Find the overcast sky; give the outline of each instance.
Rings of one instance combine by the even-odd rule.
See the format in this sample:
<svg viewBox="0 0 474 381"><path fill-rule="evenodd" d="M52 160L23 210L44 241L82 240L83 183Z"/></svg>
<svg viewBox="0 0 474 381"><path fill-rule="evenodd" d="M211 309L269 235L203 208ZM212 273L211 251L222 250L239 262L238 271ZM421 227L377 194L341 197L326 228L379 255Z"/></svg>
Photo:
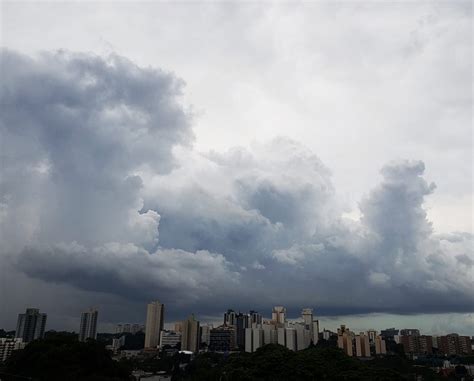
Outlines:
<svg viewBox="0 0 474 381"><path fill-rule="evenodd" d="M435 333L451 331L474 333L474 300L472 112L472 2L376 2L342 2L188 3L112 2L1 2L0 225L1 300L0 327L14 328L17 314L30 305L49 312L50 328L77 329L79 312L91 305L99 307L103 325L124 321L143 321L146 301L157 299L166 303L169 322L192 312L211 321L227 308L258 309L268 316L272 305L286 305L295 318L302 307L313 307L329 329L344 321L360 329L408 324Z"/></svg>

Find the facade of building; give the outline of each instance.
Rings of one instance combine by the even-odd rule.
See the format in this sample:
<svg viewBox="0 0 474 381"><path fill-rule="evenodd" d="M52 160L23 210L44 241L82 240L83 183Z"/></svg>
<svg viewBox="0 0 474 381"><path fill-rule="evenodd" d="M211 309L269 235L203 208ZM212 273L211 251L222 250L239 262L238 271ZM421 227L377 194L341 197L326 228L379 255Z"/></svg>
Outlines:
<svg viewBox="0 0 474 381"><path fill-rule="evenodd" d="M81 318L79 330L79 341L83 342L89 339L97 339L97 331L98 311L92 308L86 311L81 314Z"/></svg>
<svg viewBox="0 0 474 381"><path fill-rule="evenodd" d="M201 331L201 344L205 344L208 348L210 344L210 331L213 327L214 326L207 324L209 325L203 325L200 327Z"/></svg>
<svg viewBox="0 0 474 381"><path fill-rule="evenodd" d="M47 314L39 312L39 309L31 308L27 308L25 314L19 314L18 317L16 331L16 338L21 338L24 343L28 343L34 340L39 339L44 337L45 327L46 326Z"/></svg>
<svg viewBox="0 0 474 381"><path fill-rule="evenodd" d="M353 346L354 333L349 330L349 328L344 325L340 325L342 326L338 329L338 347L344 351L348 356L353 356L354 353Z"/></svg>
<svg viewBox="0 0 474 381"><path fill-rule="evenodd" d="M145 349L156 349L160 344L160 336L163 329L164 323L164 305L158 301L152 301L147 306L147 313L145 329Z"/></svg>
<svg viewBox="0 0 474 381"><path fill-rule="evenodd" d="M249 327L254 328L262 324L263 321L262 316L262 315L255 311L251 310L249 313L250 320L249 321Z"/></svg>
<svg viewBox="0 0 474 381"><path fill-rule="evenodd" d="M248 352L254 352L259 348L266 344L264 341L264 330L261 328L247 328L245 331L245 351Z"/></svg>
<svg viewBox="0 0 474 381"><path fill-rule="evenodd" d="M171 348L176 348L181 342L181 333L173 331L166 330L162 330L160 336L160 347L162 348L166 346L173 347Z"/></svg>
<svg viewBox="0 0 474 381"><path fill-rule="evenodd" d="M363 332L359 333L361 334L355 336L355 340L356 354L357 357L369 357L371 356L369 336Z"/></svg>
<svg viewBox="0 0 474 381"><path fill-rule="evenodd" d="M284 326L286 322L286 308L282 306L274 306L272 312L272 321L279 325Z"/></svg>
<svg viewBox="0 0 474 381"><path fill-rule="evenodd" d="M125 324L117 324L116 329L116 333L120 334L123 333L128 333L135 334L139 332L144 332L145 330L145 326L141 324L135 324L137 323L132 324L128 323L123 323Z"/></svg>
<svg viewBox="0 0 474 381"><path fill-rule="evenodd" d="M264 337L264 344L274 344L278 343L277 330L275 325L273 324L262 324L262 328Z"/></svg>
<svg viewBox="0 0 474 381"><path fill-rule="evenodd" d="M211 351L222 352L226 352L234 350L236 348L235 337L236 337L235 332L235 327L223 325L221 326L210 330L210 343L209 348Z"/></svg>
<svg viewBox="0 0 474 381"><path fill-rule="evenodd" d="M21 338L0 338L0 362L6 361L11 355L13 351L21 349L23 349L26 345Z"/></svg>
<svg viewBox="0 0 474 381"><path fill-rule="evenodd" d="M417 329L403 329L401 330L400 331L400 335L403 336L420 336L420 331Z"/></svg>
<svg viewBox="0 0 474 381"><path fill-rule="evenodd" d="M472 350L471 341L469 336L460 336L455 333L444 336L439 336L437 339L438 349L440 353L448 355L468 355L472 354Z"/></svg>
<svg viewBox="0 0 474 381"><path fill-rule="evenodd" d="M188 319L182 322L182 328L181 351L190 351L196 354L199 350L200 338L200 326L199 321L196 320L194 314L193 314L188 317ZM211 332L212 335L212 329Z"/></svg>
<svg viewBox="0 0 474 381"><path fill-rule="evenodd" d="M381 330L380 336L381 336L386 339L393 339L394 337L399 335L399 330L394 328L387 328L389 329Z"/></svg>
<svg viewBox="0 0 474 381"><path fill-rule="evenodd" d="M250 315L241 313L239 312L235 317L235 334L236 336L235 341L238 348L242 350L245 348L245 333L247 328L251 327L250 320Z"/></svg>
<svg viewBox="0 0 474 381"><path fill-rule="evenodd" d="M410 354L433 354L433 343L432 336L420 335L401 335L395 337L395 341L403 345L405 353Z"/></svg>
<svg viewBox="0 0 474 381"><path fill-rule="evenodd" d="M230 309L225 312L224 315L224 325L229 326L235 326L236 324L236 320L237 314L234 310Z"/></svg>
<svg viewBox="0 0 474 381"><path fill-rule="evenodd" d="M386 344L385 339L381 336L376 336L375 341L375 354L378 355L386 355L387 351L386 348Z"/></svg>

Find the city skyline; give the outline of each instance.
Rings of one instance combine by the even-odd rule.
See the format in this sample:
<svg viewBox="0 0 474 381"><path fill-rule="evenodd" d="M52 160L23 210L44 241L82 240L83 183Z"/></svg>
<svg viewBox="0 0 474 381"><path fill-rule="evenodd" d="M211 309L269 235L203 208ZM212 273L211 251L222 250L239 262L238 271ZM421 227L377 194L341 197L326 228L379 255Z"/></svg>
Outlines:
<svg viewBox="0 0 474 381"><path fill-rule="evenodd" d="M119 321L146 324L144 305L154 299L167 306L167 320L177 322L194 313L203 322L212 321L231 305L237 311L269 311L275 306L285 306L288 316L299 316L301 307L311 308L322 321L369 329L403 325L427 332L474 333L474 244L472 224L472 1L387 3L356 1L334 5L330 2L300 3L146 3L2 2L0 110L0 297L2 304L0 327L15 328L17 314L33 305L48 313L48 324L62 330L79 326L80 311L93 304L100 312L100 328L108 329ZM358 339L361 352L366 338Z"/></svg>

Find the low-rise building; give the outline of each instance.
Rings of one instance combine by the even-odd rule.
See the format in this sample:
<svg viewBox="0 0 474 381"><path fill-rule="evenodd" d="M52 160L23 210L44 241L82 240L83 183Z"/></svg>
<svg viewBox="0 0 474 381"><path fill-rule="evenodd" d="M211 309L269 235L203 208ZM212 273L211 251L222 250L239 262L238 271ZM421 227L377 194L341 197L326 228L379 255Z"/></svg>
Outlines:
<svg viewBox="0 0 474 381"><path fill-rule="evenodd" d="M6 360L11 356L12 352L16 350L23 349L26 345L27 344L23 342L22 338L0 338L0 362L2 362Z"/></svg>

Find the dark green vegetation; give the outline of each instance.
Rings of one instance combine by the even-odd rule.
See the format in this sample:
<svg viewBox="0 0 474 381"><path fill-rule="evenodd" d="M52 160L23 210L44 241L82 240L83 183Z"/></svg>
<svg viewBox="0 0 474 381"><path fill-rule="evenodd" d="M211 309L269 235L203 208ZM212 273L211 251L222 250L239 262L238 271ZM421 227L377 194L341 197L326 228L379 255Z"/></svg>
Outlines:
<svg viewBox="0 0 474 381"><path fill-rule="evenodd" d="M103 344L95 341L90 341L83 343L77 341L77 335L58 334L49 334L45 339L35 341L27 345L25 349L14 352L3 366L0 372L14 376L2 376L2 381L14 381L24 379L17 376L30 377L34 380L43 381L110 381L130 380L131 368L125 363L113 361L110 355Z"/></svg>
<svg viewBox="0 0 474 381"><path fill-rule="evenodd" d="M418 375L423 375L423 380L436 380L440 379L429 368L414 367L411 362L401 357L396 356L370 361L362 361L347 356L339 349L330 347L322 348L313 347L299 352L293 352L280 345L266 345L252 354L242 353L225 356L212 353L202 354L196 357L180 375L175 375L175 380L201 380L214 381L257 380L261 381L306 380L413 380Z"/></svg>

